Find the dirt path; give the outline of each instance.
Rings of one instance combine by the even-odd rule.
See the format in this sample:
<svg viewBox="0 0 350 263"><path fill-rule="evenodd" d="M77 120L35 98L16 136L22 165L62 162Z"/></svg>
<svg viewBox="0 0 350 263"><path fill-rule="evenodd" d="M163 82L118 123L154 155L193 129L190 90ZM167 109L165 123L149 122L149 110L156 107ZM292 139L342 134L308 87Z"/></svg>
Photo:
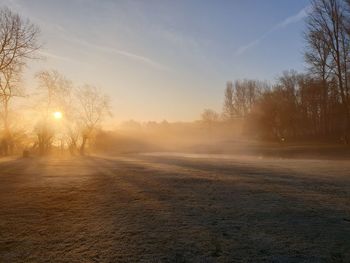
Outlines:
<svg viewBox="0 0 350 263"><path fill-rule="evenodd" d="M251 158L247 159L241 158L220 160L213 158L184 158L180 156L125 156L113 158L92 157L71 159L23 159L4 160L0 161L0 262L350 262L350 162L342 161L263 160Z"/></svg>

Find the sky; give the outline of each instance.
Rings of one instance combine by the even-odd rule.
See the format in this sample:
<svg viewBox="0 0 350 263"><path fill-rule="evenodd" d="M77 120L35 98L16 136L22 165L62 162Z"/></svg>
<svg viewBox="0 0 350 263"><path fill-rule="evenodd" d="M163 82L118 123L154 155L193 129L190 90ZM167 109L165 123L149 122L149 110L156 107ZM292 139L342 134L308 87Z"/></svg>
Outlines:
<svg viewBox="0 0 350 263"><path fill-rule="evenodd" d="M264 80L272 82L285 70L294 69L302 72L305 68L303 60L304 41L303 40L304 20L310 4L307 0L139 0L0 0L0 6L7 6L40 27L42 46L40 53L45 59L29 61L24 80L24 84L28 90L33 90L37 84L33 77L36 71L48 69L58 70L77 85L90 84L98 87L111 97L113 116L115 123L132 119L138 121L188 121L199 119L202 111L207 107L220 112L222 108L224 90L227 81L247 78Z"/></svg>

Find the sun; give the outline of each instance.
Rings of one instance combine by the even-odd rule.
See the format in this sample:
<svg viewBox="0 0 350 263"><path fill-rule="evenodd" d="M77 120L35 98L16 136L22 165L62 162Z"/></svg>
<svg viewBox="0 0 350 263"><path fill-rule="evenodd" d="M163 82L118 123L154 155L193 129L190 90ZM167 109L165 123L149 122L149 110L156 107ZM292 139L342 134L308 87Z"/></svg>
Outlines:
<svg viewBox="0 0 350 263"><path fill-rule="evenodd" d="M62 113L59 111L57 111L53 113L54 118L58 120L62 118Z"/></svg>

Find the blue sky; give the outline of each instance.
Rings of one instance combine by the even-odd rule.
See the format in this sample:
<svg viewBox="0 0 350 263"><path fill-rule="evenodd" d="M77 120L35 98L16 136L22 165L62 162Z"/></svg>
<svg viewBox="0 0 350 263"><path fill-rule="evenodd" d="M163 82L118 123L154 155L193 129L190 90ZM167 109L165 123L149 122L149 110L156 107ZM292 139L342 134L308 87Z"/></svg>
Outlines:
<svg viewBox="0 0 350 263"><path fill-rule="evenodd" d="M204 108L212 108L218 111L222 109L223 91L227 80L250 78L272 81L284 70L293 69L300 71L304 70L303 57L303 40L304 20L309 4L308 0L179 0L114 0L0 0L1 4L5 5L27 17L41 28L41 37L44 43L41 53L46 56L45 60L30 62L26 76L25 85L31 90L36 84L31 77L37 71L43 69L56 69L78 84L90 83L99 87L111 96L115 121L133 119L142 121L151 120L187 121L197 119Z"/></svg>

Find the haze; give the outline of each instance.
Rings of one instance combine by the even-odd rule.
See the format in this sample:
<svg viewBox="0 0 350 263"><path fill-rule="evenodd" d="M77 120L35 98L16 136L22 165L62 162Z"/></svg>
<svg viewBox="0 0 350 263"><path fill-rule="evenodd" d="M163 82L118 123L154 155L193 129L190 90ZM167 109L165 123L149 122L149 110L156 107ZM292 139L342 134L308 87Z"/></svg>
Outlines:
<svg viewBox="0 0 350 263"><path fill-rule="evenodd" d="M350 262L350 0L211 0L127 0L0 0L0 262L162 262L166 263L205 262L260 262L289 263Z"/></svg>
<svg viewBox="0 0 350 263"><path fill-rule="evenodd" d="M17 0L2 0L1 3L29 18L40 27L44 44L40 53L46 57L46 61L34 61L26 75L26 86L33 88L32 73L45 68L56 69L77 83L90 83L104 88L113 98L114 119L119 122L131 119L139 121L161 121L165 119L169 121L192 121L198 119L203 108L212 108L220 112L222 105L222 95L227 79L257 78L273 82L282 69L303 70L302 35L304 12L309 4L307 0L281 2L277 0L267 1L263 5L258 1L224 1L218 6L212 1L143 1L75 0L71 1Z"/></svg>

